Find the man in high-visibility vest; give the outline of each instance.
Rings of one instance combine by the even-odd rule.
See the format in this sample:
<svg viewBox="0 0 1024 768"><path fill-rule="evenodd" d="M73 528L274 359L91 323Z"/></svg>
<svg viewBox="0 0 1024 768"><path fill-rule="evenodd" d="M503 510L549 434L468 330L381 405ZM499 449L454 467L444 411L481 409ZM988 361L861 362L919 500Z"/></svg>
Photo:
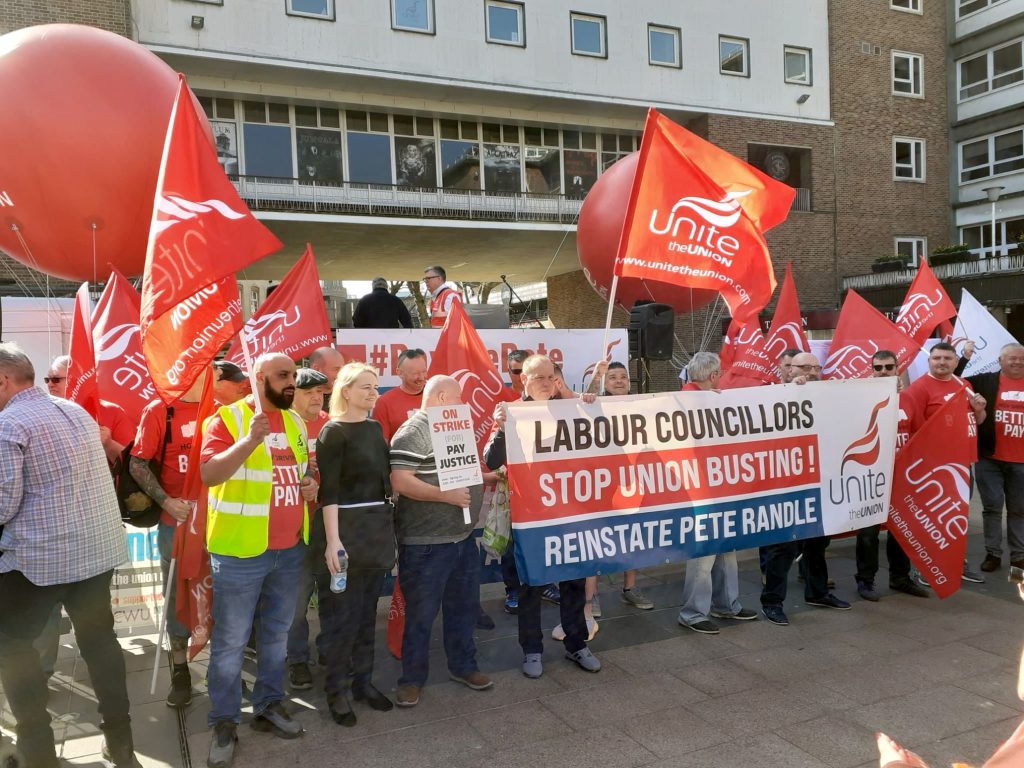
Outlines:
<svg viewBox="0 0 1024 768"><path fill-rule="evenodd" d="M429 307L428 305L431 327L442 328L454 302L462 303L462 298L457 288L446 281L446 272L441 266L432 266L425 269L423 283L430 296Z"/></svg>
<svg viewBox="0 0 1024 768"><path fill-rule="evenodd" d="M241 702L241 670L244 649L259 604L257 678L252 692L253 728L288 739L300 737L304 731L283 706L287 638L294 611L299 578L308 543L309 517L307 503L316 498L317 487L309 471L307 433L303 418L291 408L296 386L296 368L290 357L270 353L255 360L257 390L252 396L223 407L205 423L200 476L209 489L206 539L212 577L214 629L211 636L208 681L211 709L207 720L213 732L208 759L209 768L226 768L233 760ZM261 411L255 414L256 397Z"/></svg>

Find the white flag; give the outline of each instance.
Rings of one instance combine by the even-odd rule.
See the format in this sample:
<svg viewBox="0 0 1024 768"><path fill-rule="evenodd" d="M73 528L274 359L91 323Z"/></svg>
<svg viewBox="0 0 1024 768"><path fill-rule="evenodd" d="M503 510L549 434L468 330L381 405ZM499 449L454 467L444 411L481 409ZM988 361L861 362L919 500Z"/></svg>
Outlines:
<svg viewBox="0 0 1024 768"><path fill-rule="evenodd" d="M1003 346L1017 341L966 289L962 289L961 301L954 331L953 343L961 352L965 342L972 339L975 343L975 351L964 372L965 377L999 370L998 357Z"/></svg>

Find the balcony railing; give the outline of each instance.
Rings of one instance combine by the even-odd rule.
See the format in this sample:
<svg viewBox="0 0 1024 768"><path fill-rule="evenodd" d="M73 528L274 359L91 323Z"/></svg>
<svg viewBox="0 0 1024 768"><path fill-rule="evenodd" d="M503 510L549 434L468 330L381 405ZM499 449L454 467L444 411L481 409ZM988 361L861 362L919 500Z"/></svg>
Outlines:
<svg viewBox="0 0 1024 768"><path fill-rule="evenodd" d="M340 214L359 214L377 216L484 220L489 221L537 222L575 224L583 200L559 194L523 193L416 187L346 182L328 184L297 179L238 176L232 179L240 195L253 210Z"/></svg>
<svg viewBox="0 0 1024 768"><path fill-rule="evenodd" d="M995 275L1018 273L1024 273L1024 254L1019 250L1013 254L970 261L933 266L932 270L939 280L969 279ZM856 290L891 286L911 283L916 273L916 268L906 270L860 275L843 278L843 288Z"/></svg>

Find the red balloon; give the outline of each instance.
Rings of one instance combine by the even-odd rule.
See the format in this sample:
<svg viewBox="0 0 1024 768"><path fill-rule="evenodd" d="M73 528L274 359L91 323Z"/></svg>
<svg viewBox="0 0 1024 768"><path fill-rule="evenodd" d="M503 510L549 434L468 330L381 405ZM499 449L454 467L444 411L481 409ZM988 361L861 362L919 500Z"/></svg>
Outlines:
<svg viewBox="0 0 1024 768"><path fill-rule="evenodd" d="M613 276L613 268L639 154L634 152L618 161L605 171L587 195L580 213L577 231L577 247L581 266L587 279L598 294L607 300ZM715 299L717 292L701 289L692 289L661 282L634 278L619 278L614 304L629 311L637 300L653 301L670 305L679 313L693 311Z"/></svg>
<svg viewBox="0 0 1024 768"><path fill-rule="evenodd" d="M75 280L101 280L115 268L126 276L139 275L143 269L157 178L168 123L179 76L157 56L131 40L92 27L60 24L31 27L0 36L0 249L18 261L54 276Z"/></svg>

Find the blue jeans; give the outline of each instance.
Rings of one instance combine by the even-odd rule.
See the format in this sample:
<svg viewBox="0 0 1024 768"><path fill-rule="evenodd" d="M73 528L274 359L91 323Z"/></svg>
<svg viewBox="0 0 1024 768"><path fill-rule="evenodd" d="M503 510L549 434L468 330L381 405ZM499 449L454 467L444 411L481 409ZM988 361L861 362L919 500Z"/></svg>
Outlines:
<svg viewBox="0 0 1024 768"><path fill-rule="evenodd" d="M406 612L402 648L402 674L398 684L422 687L427 681L431 629L439 611L443 611L443 640L449 671L454 675L463 677L478 670L473 634L479 611L479 556L474 536L455 543L428 545L401 545L399 553L399 567L402 589L406 602Z"/></svg>
<svg viewBox="0 0 1024 768"><path fill-rule="evenodd" d="M323 549L308 546L298 581L298 588L294 614L287 642L287 664L308 663L310 659L309 644L309 629L308 612L312 595L316 585L314 574L314 558L323 561ZM321 632L317 635L316 644L319 657L324 659L327 655L325 634L321 626Z"/></svg>
<svg viewBox="0 0 1024 768"><path fill-rule="evenodd" d="M176 618L176 601L175 597L176 587L175 583L168 583L169 568L173 551L173 541L177 525L169 525L161 522L158 527L158 546L164 583L164 610L167 616L167 633L172 650L187 650L190 631Z"/></svg>
<svg viewBox="0 0 1024 768"><path fill-rule="evenodd" d="M683 603L679 613L679 620L688 625L708 620L710 610L726 614L734 615L742 609L739 599L738 568L735 550L689 560L686 564L682 599Z"/></svg>
<svg viewBox="0 0 1024 768"><path fill-rule="evenodd" d="M240 722L241 690L241 671L244 650L258 606L259 617L257 678L250 698L254 714L259 715L270 705L285 698L284 687L287 635L294 614L295 596L306 547L301 542L287 550L268 550L253 558L241 558L211 554L210 563L213 586L213 630L210 643L210 656L207 676L211 708L207 721L211 727L218 721Z"/></svg>

